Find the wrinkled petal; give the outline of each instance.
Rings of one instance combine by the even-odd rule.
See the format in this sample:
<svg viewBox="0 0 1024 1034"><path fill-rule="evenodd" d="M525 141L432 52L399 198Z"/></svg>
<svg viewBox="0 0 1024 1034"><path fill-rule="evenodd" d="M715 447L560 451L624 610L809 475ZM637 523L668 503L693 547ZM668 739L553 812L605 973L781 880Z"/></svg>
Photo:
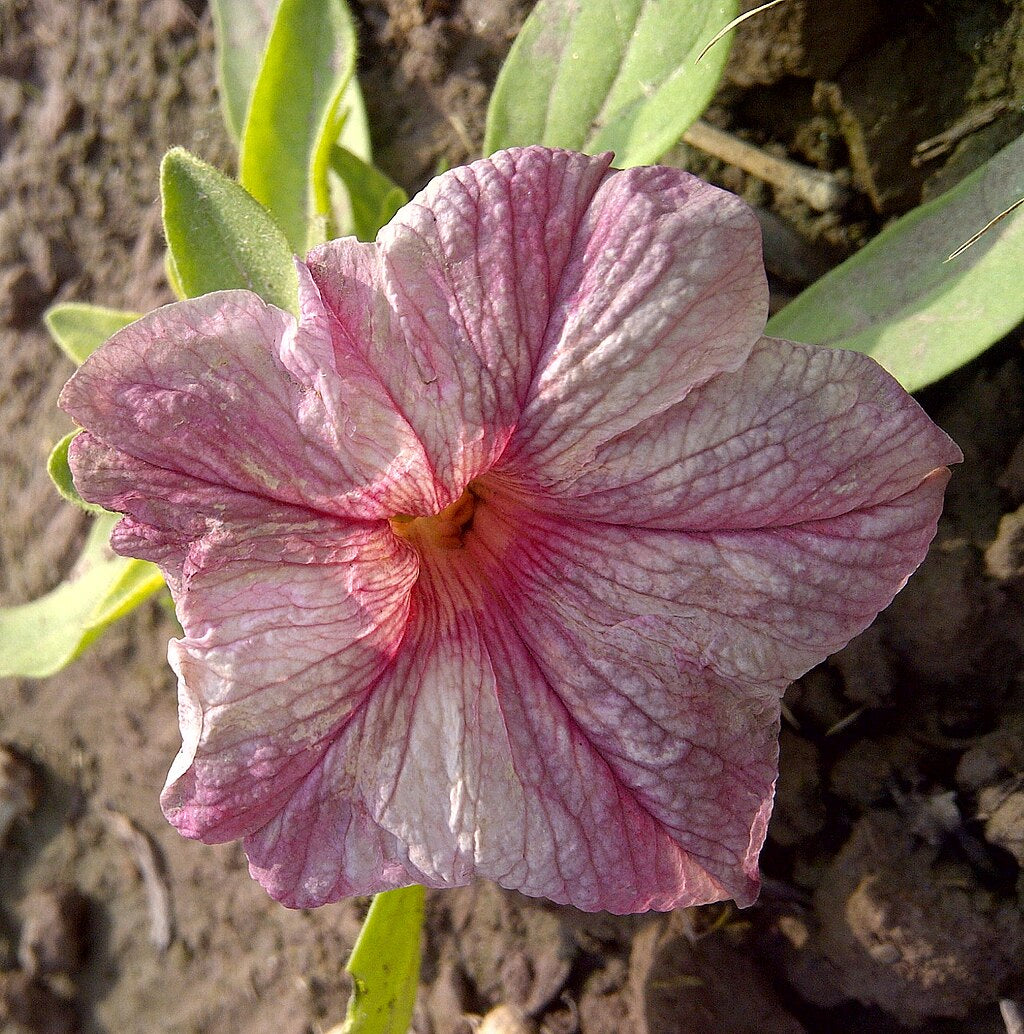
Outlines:
<svg viewBox="0 0 1024 1034"><path fill-rule="evenodd" d="M907 493L935 468L962 460L960 450L897 383L869 357L851 352L811 347L774 339L762 339L739 371L720 374L679 403L606 444L582 471L543 485L546 495L560 499L564 512L597 520L655 528L720 531L791 525L869 508ZM544 472L534 472L533 479L542 482Z"/></svg>
<svg viewBox="0 0 1024 1034"><path fill-rule="evenodd" d="M334 367L323 365L326 318L307 273L302 278L305 319L298 329L292 317L244 291L222 292L160 308L117 334L85 362L62 392L61 406L79 423L110 444L135 457L215 484L332 514L361 517L383 517L434 496L429 477L415 473L424 467L422 452L411 430L402 422L378 382L358 356L340 354Z"/></svg>
<svg viewBox="0 0 1024 1034"><path fill-rule="evenodd" d="M274 899L291 908L310 908L356 895L368 895L415 883L438 886L406 860L403 845L369 816L368 809L357 799L346 764L346 756L353 751L361 723L350 724L293 792L277 815L243 840L251 874Z"/></svg>
<svg viewBox="0 0 1024 1034"><path fill-rule="evenodd" d="M505 447L529 390L563 269L574 243L575 232L608 169L610 156L595 158L569 152L531 148L507 151L439 176L381 231L378 245L342 240L330 242L309 253L310 268L326 302L349 341L362 342L365 354L421 437L438 480L451 488L445 504L457 497L470 479L488 468Z"/></svg>
<svg viewBox="0 0 1024 1034"><path fill-rule="evenodd" d="M397 541L385 522L345 525L339 521L216 486L126 456L85 433L72 446L91 497L127 515L117 526L111 542L120 552L158 562L167 575L186 638L170 643L169 658L178 678L182 748L173 765L161 800L168 818L185 835L212 843L235 838L266 825L311 770L360 706L399 648L407 621L410 592L419 571L415 553Z"/></svg>
<svg viewBox="0 0 1024 1034"><path fill-rule="evenodd" d="M335 240L309 255L311 272L346 341L363 342L364 354L422 440L438 481L450 487L442 506L456 499L468 481L487 469L508 447L519 463L559 467L578 451L588 455L605 441L679 400L696 384L743 361L764 326L767 298L757 222L743 202L681 171L664 168L606 172L609 159L536 148L506 151L438 177L381 232L378 245Z"/></svg>
<svg viewBox="0 0 1024 1034"><path fill-rule="evenodd" d="M408 615L409 592L418 568L413 554L397 545L389 530L372 524L345 529L322 520L285 528L268 525L249 531L235 528L211 549L205 568L193 574L175 603L187 637L171 644L170 659L179 676L179 713L184 745L169 774L161 801L166 815L185 835L211 842L236 838L261 827L279 810L297 782L313 768L366 697L400 645Z"/></svg>
<svg viewBox="0 0 1024 1034"><path fill-rule="evenodd" d="M456 570L421 581L414 592L414 622L395 664L342 735L274 821L245 841L252 872L274 896L292 906L314 906L354 893L371 893L413 881L452 888L482 876L514 889L592 910L637 911L737 896L749 902L756 888L756 854L767 818L765 799L774 774L773 717L761 722L763 782L753 821L743 802L719 789L721 763L697 759L698 748L671 746L691 753L690 775L703 774L690 788L701 818L715 807L706 796L712 789L736 815L737 850L690 836L701 857L684 850L678 833L650 812L642 794L621 781L614 752L607 757L587 738L522 641L500 603L483 599L476 580L464 581ZM734 863L742 872L737 880L721 880L712 873ZM686 689L674 689L673 707L685 707L690 699ZM723 730L734 737L740 729L734 720ZM758 831L751 851L751 820Z"/></svg>
<svg viewBox="0 0 1024 1034"><path fill-rule="evenodd" d="M267 889L286 902L321 904L363 887L363 893L387 889L406 872L406 879L434 886L462 886L476 874L478 860L499 853L503 859L520 857L523 837L514 813L522 810L521 791L508 758L507 736L498 706L493 674L477 630L474 606L457 581L439 588L427 573L416 586L411 606L412 618L399 655L321 766L287 805L289 836L309 836L300 867L295 865L292 843L281 842L277 824L250 837L246 846L257 879L268 873ZM319 835L323 809L340 809L359 817L360 833L350 839ZM378 847L371 882L357 858L366 851L365 832Z"/></svg>
<svg viewBox="0 0 1024 1034"><path fill-rule="evenodd" d="M690 390L719 372L737 369L761 335L767 312L767 286L762 262L760 230L751 210L739 199L675 168L633 168L606 178L580 226L560 283L533 384L506 461L547 476L576 472L604 443L684 398Z"/></svg>
<svg viewBox="0 0 1024 1034"><path fill-rule="evenodd" d="M657 628L689 662L750 686L782 688L853 638L887 605L923 559L935 531L949 470L942 467L898 499L835 517L776 528L695 532L650 530L613 524L562 520L535 510L497 485L487 511L501 514L507 531L492 538L495 563L523 599L508 598L518 626L525 627L545 607L529 645L544 657L546 628L575 623L591 629L595 638L626 627ZM643 658L646 644L636 641L636 656ZM570 683L574 677L573 667L563 673Z"/></svg>

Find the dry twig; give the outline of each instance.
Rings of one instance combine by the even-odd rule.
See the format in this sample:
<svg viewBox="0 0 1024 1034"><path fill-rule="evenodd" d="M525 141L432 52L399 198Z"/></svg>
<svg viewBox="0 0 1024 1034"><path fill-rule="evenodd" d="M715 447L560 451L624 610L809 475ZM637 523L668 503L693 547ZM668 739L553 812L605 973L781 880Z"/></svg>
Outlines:
<svg viewBox="0 0 1024 1034"><path fill-rule="evenodd" d="M918 167L950 151L960 140L994 121L1008 106L1008 102L1003 98L970 112L963 118L941 133L918 143L915 147L915 153L911 160L913 166Z"/></svg>
<svg viewBox="0 0 1024 1034"><path fill-rule="evenodd" d="M104 816L107 825L120 842L129 850L140 874L146 894L150 920L150 940L159 951L166 951L173 939L173 920L169 886L156 848L148 834L126 816L109 809Z"/></svg>
<svg viewBox="0 0 1024 1034"><path fill-rule="evenodd" d="M1000 1012L1006 1029L1007 1034L1024 1034L1024 1017L1017 1002L1010 999L1002 999L999 1003Z"/></svg>
<svg viewBox="0 0 1024 1034"><path fill-rule="evenodd" d="M711 125L703 120L698 120L683 134L683 141L694 147L741 169L772 185L780 191L796 196L818 211L824 212L840 208L850 193L832 174L807 167L787 159L776 157L732 134Z"/></svg>

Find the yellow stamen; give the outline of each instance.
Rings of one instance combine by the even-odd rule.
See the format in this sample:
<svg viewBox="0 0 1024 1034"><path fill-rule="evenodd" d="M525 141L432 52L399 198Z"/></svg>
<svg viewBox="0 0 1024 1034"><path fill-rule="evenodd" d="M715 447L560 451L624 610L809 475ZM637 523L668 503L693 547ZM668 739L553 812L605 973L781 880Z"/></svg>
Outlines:
<svg viewBox="0 0 1024 1034"><path fill-rule="evenodd" d="M477 498L468 487L458 499L435 515L416 517L402 514L391 517L390 523L394 533L420 548L457 549L462 547L465 534L471 525Z"/></svg>

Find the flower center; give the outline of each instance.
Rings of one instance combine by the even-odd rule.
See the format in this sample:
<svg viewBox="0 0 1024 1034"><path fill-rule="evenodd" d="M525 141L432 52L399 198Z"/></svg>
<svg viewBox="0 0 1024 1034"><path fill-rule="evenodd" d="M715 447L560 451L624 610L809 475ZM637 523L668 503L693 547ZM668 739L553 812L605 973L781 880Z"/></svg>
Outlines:
<svg viewBox="0 0 1024 1034"><path fill-rule="evenodd" d="M389 519L392 529L399 536L420 548L453 549L462 548L464 537L471 526L477 499L471 487L467 487L460 498L435 515L416 517L400 514Z"/></svg>

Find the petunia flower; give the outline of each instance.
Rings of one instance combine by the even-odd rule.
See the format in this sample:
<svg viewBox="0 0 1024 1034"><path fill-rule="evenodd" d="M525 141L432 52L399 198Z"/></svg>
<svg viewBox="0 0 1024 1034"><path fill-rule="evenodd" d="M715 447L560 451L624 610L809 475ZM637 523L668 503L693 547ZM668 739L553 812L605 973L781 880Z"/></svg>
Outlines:
<svg viewBox="0 0 1024 1034"><path fill-rule="evenodd" d="M70 449L75 482L84 497L125 515L111 538L117 552L156 561L168 577L185 637L170 644L183 742L161 798L166 817L186 836L211 843L243 838L252 874L282 903L305 907L416 882L446 888L480 878L585 909L627 913L726 899L753 902L775 780L780 697L787 684L863 630L921 561L935 530L948 470L961 453L890 377L866 356L762 338L768 300L757 221L742 201L673 168L610 169L610 159L535 147L503 152L438 177L368 245L345 238L320 246L300 264L300 320L240 290L167 305L113 336L66 385L61 404L86 430Z"/></svg>

